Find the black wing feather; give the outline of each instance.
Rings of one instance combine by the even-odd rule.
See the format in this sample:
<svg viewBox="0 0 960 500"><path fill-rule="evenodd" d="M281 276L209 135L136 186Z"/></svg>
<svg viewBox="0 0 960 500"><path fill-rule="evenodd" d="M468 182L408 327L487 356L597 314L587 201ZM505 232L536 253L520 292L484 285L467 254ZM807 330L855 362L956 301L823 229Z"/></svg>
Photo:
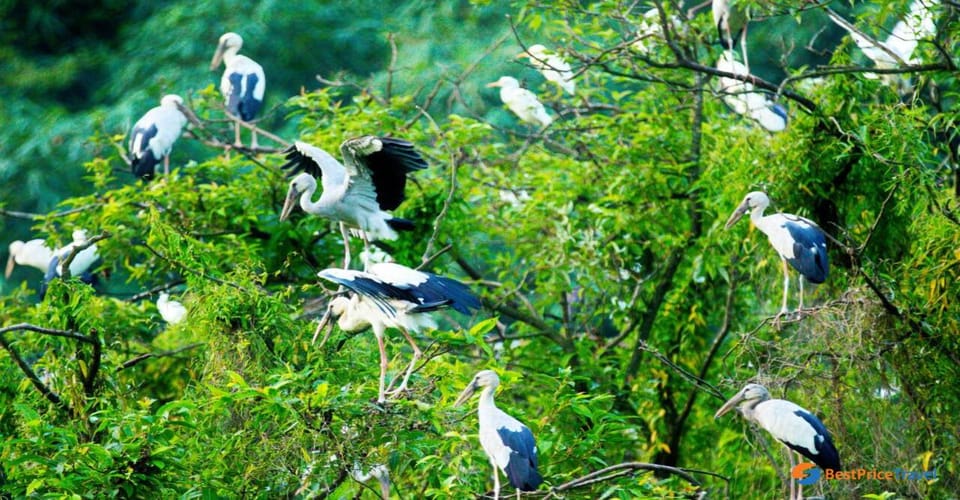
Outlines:
<svg viewBox="0 0 960 500"><path fill-rule="evenodd" d="M254 97L254 91L259 79L258 75L253 73L244 76L247 84L245 93L241 96L238 105L238 115L244 121L250 121L254 119L259 112L262 102ZM235 87L237 93L243 87Z"/></svg>
<svg viewBox="0 0 960 500"><path fill-rule="evenodd" d="M319 276L330 281L340 284L349 289L374 301L382 312L395 316L396 310L389 302L389 300L399 300L417 304L422 303L416 296L408 290L393 285L377 279L358 274L351 278L344 278L321 270Z"/></svg>
<svg viewBox="0 0 960 500"><path fill-rule="evenodd" d="M418 302L423 303L437 302L446 300L453 309L464 314L471 314L471 309L479 309L481 302L466 285L456 280L431 273L420 271L429 277L426 281L407 289L418 298Z"/></svg>
<svg viewBox="0 0 960 500"><path fill-rule="evenodd" d="M508 463L504 470L512 486L523 491L535 491L542 482L542 478L537 469L538 465L535 442L532 432L524 425L521 430L516 432L503 428L498 428L497 432L503 442L511 451Z"/></svg>
<svg viewBox="0 0 960 500"><path fill-rule="evenodd" d="M154 155L153 151L150 147L150 141L158 134L158 129L156 124L152 124L148 127L135 127L131 134L130 145L140 142L140 148L137 150L130 149L131 157L131 171L138 177L145 180L149 180L153 178L155 169L161 158Z"/></svg>
<svg viewBox="0 0 960 500"><path fill-rule="evenodd" d="M815 225L802 219L795 221L789 221L784 224L794 242L794 259L788 259L789 263L809 281L815 283L822 283L826 280L829 270L828 256L826 250L826 238L822 230Z"/></svg>
<svg viewBox="0 0 960 500"><path fill-rule="evenodd" d="M820 420L814 415L806 411L798 410L793 413L806 421L816 432L815 444L817 454L813 454L812 451L785 441L784 444L812 461L822 469L842 470L838 452L833 443L829 432Z"/></svg>
<svg viewBox="0 0 960 500"><path fill-rule="evenodd" d="M425 169L428 165L424 159L414 148L413 144L405 140L387 137L380 137L382 149L366 156L361 159L371 173L371 179L377 194L377 201L382 210L392 210L397 208L405 198L406 174L417 170Z"/></svg>
<svg viewBox="0 0 960 500"><path fill-rule="evenodd" d="M322 176L322 171L317 163L311 157L301 152L294 144L287 148L284 152L287 162L282 165L280 169L289 170L286 177L293 177L301 172L305 172L319 180Z"/></svg>

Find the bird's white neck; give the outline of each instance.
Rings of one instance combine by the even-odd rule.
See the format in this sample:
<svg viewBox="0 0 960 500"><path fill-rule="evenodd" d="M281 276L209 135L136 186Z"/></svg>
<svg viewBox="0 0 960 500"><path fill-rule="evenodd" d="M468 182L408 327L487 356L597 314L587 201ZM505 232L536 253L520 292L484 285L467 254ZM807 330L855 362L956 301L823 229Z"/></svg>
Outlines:
<svg viewBox="0 0 960 500"><path fill-rule="evenodd" d="M491 411L496 410L496 406L494 402L494 396L495 388L488 386L484 388L479 397L479 401L478 412L482 414Z"/></svg>
<svg viewBox="0 0 960 500"><path fill-rule="evenodd" d="M764 212L767 206L762 204L753 208L751 212L750 218L752 223L759 229L765 233L769 234L767 230L768 222L769 222L765 216L764 218Z"/></svg>
<svg viewBox="0 0 960 500"><path fill-rule="evenodd" d="M232 47L225 49L222 57L225 65L227 66L231 65L233 60L237 57L239 51L239 47Z"/></svg>
<svg viewBox="0 0 960 500"><path fill-rule="evenodd" d="M312 198L316 192L317 186L314 181L300 196L300 207L306 212L315 215L326 216L330 213L325 204L322 203L322 197L315 202L312 201Z"/></svg>

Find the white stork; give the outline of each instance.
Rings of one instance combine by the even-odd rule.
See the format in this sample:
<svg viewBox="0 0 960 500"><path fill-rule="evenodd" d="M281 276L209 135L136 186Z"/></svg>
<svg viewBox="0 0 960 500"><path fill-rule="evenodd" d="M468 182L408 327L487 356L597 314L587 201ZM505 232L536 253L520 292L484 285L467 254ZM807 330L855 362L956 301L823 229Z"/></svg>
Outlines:
<svg viewBox="0 0 960 500"><path fill-rule="evenodd" d="M717 29L721 44L725 50L732 51L739 37L741 49L745 66L749 68L746 43L747 25L749 18L749 11L739 4L743 0L712 0L712 12L714 24Z"/></svg>
<svg viewBox="0 0 960 500"><path fill-rule="evenodd" d="M799 310L803 308L803 278L815 283L823 283L828 275L829 268L825 234L816 224L805 218L796 215L780 213L764 216L763 212L771 202L765 192L755 191L748 194L726 222L724 228L729 230L747 211L751 211L750 219L757 228L768 236L769 241L781 257L784 276L784 285L782 306L780 314L787 313L787 297L789 286L788 263L794 267L802 276L800 280L800 293Z"/></svg>
<svg viewBox="0 0 960 500"><path fill-rule="evenodd" d="M344 268L348 268L350 260L349 236L345 226L359 229L365 241L380 239L397 239L397 230L411 230L415 227L410 220L394 217L386 211L396 209L404 199L407 173L427 168L427 163L410 142L400 139L367 135L346 140L340 146L343 164L325 151L306 143L298 141L286 151L288 162L281 167L294 173L301 171L291 182L280 216L281 222L287 218L297 204L307 213L324 217L339 222L344 239L345 253ZM317 188L316 177L321 180L323 191L316 203L311 200Z"/></svg>
<svg viewBox="0 0 960 500"><path fill-rule="evenodd" d="M221 78L220 90L225 100L227 110L235 121L235 145L241 148L240 133L240 121L249 122L254 119L262 106L265 90L265 75L262 66L247 56L238 54L243 42L241 36L236 33L229 32L222 35L211 63L210 70L216 69L222 60L225 66L224 72ZM257 148L256 128L253 128L251 138L251 149Z"/></svg>
<svg viewBox="0 0 960 500"><path fill-rule="evenodd" d="M535 44L517 56L519 58L528 58L530 62L546 79L558 85L565 91L571 95L575 93L575 83L570 65L562 56L555 52L547 49L543 44Z"/></svg>
<svg viewBox="0 0 960 500"><path fill-rule="evenodd" d="M173 145L180 136L183 127L187 122L187 117L183 110L183 101L181 97L173 94L163 96L160 106L151 109L135 123L130 134L129 149L132 172L141 179L148 180L153 178L156 164L163 160L165 174L169 174L169 155Z"/></svg>
<svg viewBox="0 0 960 500"><path fill-rule="evenodd" d="M455 401L454 406L460 406L479 388L483 388L479 398L478 416L479 420L479 440L493 467L494 489L494 499L498 500L500 488L499 471L503 470L509 482L517 491L518 499L521 491L535 491L543 480L537 469L538 465L537 448L533 434L527 426L498 408L494 401L494 394L499 384L499 376L493 370L485 370L478 373Z"/></svg>
<svg viewBox="0 0 960 500"><path fill-rule="evenodd" d="M878 68L886 69L894 68L904 64L915 64L919 61L913 56L920 40L934 37L936 33L936 27L931 9L939 4L939 0L915 0L911 3L910 11L905 18L897 22L885 41L880 41L869 36L831 9L826 6L825 11L833 22L846 30L857 45L866 56L873 61ZM896 75L883 75L884 81L889 84L897 82L900 77ZM875 74L864 75L876 79Z"/></svg>
<svg viewBox="0 0 960 500"><path fill-rule="evenodd" d="M52 280L63 275L63 267L61 263L73 252L74 247L86 243L87 239L86 230L74 230L72 236L74 241L54 251L46 269L44 280L41 286L39 294L42 300L45 295L46 290ZM95 277L88 271L99 258L97 244L93 244L76 253L69 266L70 276L79 278L83 282L89 284L93 283Z"/></svg>
<svg viewBox="0 0 960 500"><path fill-rule="evenodd" d="M758 425L790 449L801 454L822 469L841 470L841 465L839 455L830 435L824 425L814 414L792 402L780 399L772 399L767 389L761 385L752 383L747 385L720 408L714 416L718 418L738 405L740 413L749 421ZM790 479L790 498L802 498L802 484L795 497L793 481ZM790 453L791 470L794 465L793 453Z"/></svg>
<svg viewBox="0 0 960 500"><path fill-rule="evenodd" d="M388 360L385 345L385 330L392 327L400 330L413 349L413 357L399 386L389 394L395 394L406 390L407 383L417 360L423 355L410 333L437 328L436 322L428 313L447 307L467 315L480 307L480 302L467 286L456 280L417 270L398 264L388 262L370 265L366 271L330 268L317 273L319 277L343 286L353 292L348 296L337 296L329 304L331 316L337 319L338 325L344 332L358 332L371 328L377 340L380 356L380 367L378 403L384 402L386 393L385 382Z"/></svg>
<svg viewBox="0 0 960 500"><path fill-rule="evenodd" d="M521 121L541 127L547 127L553 122L553 118L547 112L544 106L532 91L522 88L517 79L507 76L503 76L494 82L488 83L486 87L499 87L500 98L515 115L519 117Z"/></svg>
<svg viewBox="0 0 960 500"><path fill-rule="evenodd" d="M719 90L725 103L736 113L751 118L768 131L777 132L784 130L789 122L785 107L768 99L764 93L755 91L752 83L733 78L721 76L719 80ZM750 76L746 66L735 60L730 51L725 51L718 59L716 66L718 70L737 75Z"/></svg>
<svg viewBox="0 0 960 500"><path fill-rule="evenodd" d="M33 239L26 242L19 240L14 241L9 244L9 256L5 271L5 278L9 278L14 269L15 265L24 265L36 268L44 272L48 269L50 261L53 256L53 251L46 244L45 239Z"/></svg>
<svg viewBox="0 0 960 500"><path fill-rule="evenodd" d="M169 293L163 292L159 295L156 306L161 316L168 324L173 325L180 323L185 319L186 319L187 311L185 307L181 302L169 299Z"/></svg>

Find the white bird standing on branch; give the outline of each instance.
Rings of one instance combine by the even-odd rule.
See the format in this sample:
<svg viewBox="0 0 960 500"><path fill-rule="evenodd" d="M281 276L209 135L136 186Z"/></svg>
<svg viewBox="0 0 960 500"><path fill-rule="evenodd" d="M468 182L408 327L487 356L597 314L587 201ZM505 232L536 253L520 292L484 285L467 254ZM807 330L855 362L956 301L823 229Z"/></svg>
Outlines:
<svg viewBox="0 0 960 500"><path fill-rule="evenodd" d="M226 109L235 123L235 146L242 147L240 136L240 121L251 122L257 115L262 105L265 92L265 74L262 66L247 56L238 54L243 42L242 37L236 33L228 32L221 36L210 66L211 71L217 68L222 60L225 66L224 72L221 78L220 90L225 100ZM256 127L253 127L251 135L251 149L257 149L257 140Z"/></svg>
<svg viewBox="0 0 960 500"><path fill-rule="evenodd" d="M380 366L378 404L385 401L386 390L385 383L388 360L385 344L385 330L392 327L400 330L413 349L413 357L399 386L388 394L396 394L406 390L408 382L416 363L423 354L409 332L437 329L437 323L428 313L447 307L467 315L481 306L480 302L467 286L456 280L417 270L399 264L387 262L370 265L366 271L330 268L317 273L319 277L347 288L353 293L348 296L337 296L329 304L331 316L337 319L338 326L345 332L358 332L371 328L376 338L380 355Z"/></svg>
<svg viewBox="0 0 960 500"><path fill-rule="evenodd" d="M738 405L740 413L749 421L761 427L791 450L799 453L813 462L822 469L842 470L839 455L830 435L823 423L811 412L790 401L779 399L772 399L767 389L761 385L752 383L747 385L720 408L715 415L715 420ZM802 498L802 484L796 495L792 479L789 486L791 498ZM791 472L795 464L793 454L789 452Z"/></svg>
<svg viewBox="0 0 960 500"><path fill-rule="evenodd" d="M770 242L781 257L784 277L782 306L780 314L787 313L787 299L789 284L788 263L801 274L799 310L803 309L803 279L805 278L813 283L823 283L828 276L829 268L825 234L816 224L805 218L796 215L780 213L764 216L763 212L771 202L765 192L756 191L748 193L723 227L728 230L750 210L750 221L761 231L767 235Z"/></svg>
<svg viewBox="0 0 960 500"><path fill-rule="evenodd" d="M499 87L500 98L507 106L520 120L543 128L549 126L553 120L535 94L529 90L521 88L517 79L507 76L502 76L496 82L487 83L486 87Z"/></svg>
<svg viewBox="0 0 960 500"><path fill-rule="evenodd" d="M151 109L140 118L134 125L130 134L129 149L132 172L141 179L148 180L153 178L156 166L162 158L164 165L164 173L169 175L169 155L176 140L180 137L183 126L189 121L184 111L182 97L170 93L163 97L160 105Z"/></svg>
<svg viewBox="0 0 960 500"><path fill-rule="evenodd" d="M560 55L554 51L548 50L543 44L534 44L516 57L521 58L528 58L533 66L543 75L545 79L554 83L561 87L563 90L572 95L575 93L575 84L570 64Z"/></svg>
<svg viewBox="0 0 960 500"><path fill-rule="evenodd" d="M499 376L493 370L485 370L478 373L455 401L454 407L459 406L469 399L478 388L483 388L479 398L478 416L479 422L479 439L482 447L489 459L493 469L494 489L494 499L498 500L500 488L499 472L503 470L510 484L516 489L518 499L521 491L535 491L543 481L538 469L537 448L533 434L527 426L498 408L494 401L494 394L499 384Z"/></svg>
<svg viewBox="0 0 960 500"><path fill-rule="evenodd" d="M367 135L346 140L340 146L343 164L325 151L306 143L298 141L286 151L288 162L281 167L294 173L302 171L291 182L280 216L281 222L287 218L297 204L307 213L324 217L340 223L345 249L344 268L348 268L350 260L349 236L346 230L347 226L360 230L365 243L378 239L397 239L397 230L413 230L412 221L394 217L386 211L396 209L404 199L407 174L428 167L427 163L410 142L400 139ZM323 191L316 203L311 200L317 188L317 177L321 182Z"/></svg>

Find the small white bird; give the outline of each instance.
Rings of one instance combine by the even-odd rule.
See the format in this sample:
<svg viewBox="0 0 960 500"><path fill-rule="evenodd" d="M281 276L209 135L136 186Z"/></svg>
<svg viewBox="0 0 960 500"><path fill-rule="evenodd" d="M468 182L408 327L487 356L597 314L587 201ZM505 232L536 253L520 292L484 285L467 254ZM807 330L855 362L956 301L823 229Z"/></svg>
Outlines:
<svg viewBox="0 0 960 500"><path fill-rule="evenodd" d="M151 179L154 175L155 168L162 158L164 164L164 173L169 175L169 155L176 140L180 137L182 128L187 122L187 117L183 111L183 101L181 97L173 94L163 96L160 106L151 109L138 120L133 127L130 135L129 146L132 172L138 177L147 180Z"/></svg>
<svg viewBox="0 0 960 500"><path fill-rule="evenodd" d="M547 127L553 122L553 118L548 114L544 106L532 91L522 88L517 79L507 76L503 76L495 82L489 83L486 87L499 87L500 98L515 115L519 117L521 121L541 127Z"/></svg>
<svg viewBox="0 0 960 500"><path fill-rule="evenodd" d="M161 316L168 324L173 325L180 323L186 319L187 311L185 307L181 302L169 299L169 294L165 292L161 292L156 303L157 308Z"/></svg>
<svg viewBox="0 0 960 500"><path fill-rule="evenodd" d="M549 81L553 82L559 86L565 91L571 95L575 93L575 83L570 64L561 56L557 53L549 50L542 44L535 44L516 57L521 58L528 58L533 66Z"/></svg>
<svg viewBox="0 0 960 500"><path fill-rule="evenodd" d="M494 401L494 394L499 384L499 376L493 370L485 370L478 373L455 401L454 407L461 406L478 388L483 388L479 398L478 418L479 422L479 439L482 447L489 459L493 469L494 487L494 499L498 500L500 488L499 472L503 470L510 484L517 489L518 499L521 491L535 491L543 481L538 469L537 448L533 434L527 426L498 408Z"/></svg>
<svg viewBox="0 0 960 500"><path fill-rule="evenodd" d="M243 42L242 37L236 33L228 32L221 36L210 67L211 70L215 70L222 60L225 66L224 72L221 78L220 90L225 100L226 108L235 121L235 146L242 146L240 139L240 124L238 120L249 122L255 118L262 106L265 92L265 74L262 66L247 56L238 54ZM252 132L251 149L257 148L257 137L255 127Z"/></svg>
<svg viewBox="0 0 960 500"><path fill-rule="evenodd" d="M648 54L665 39L658 8L653 8L646 11L643 16L636 25L635 41L631 44L631 47L642 54ZM685 33L686 27L685 23L676 15L669 15L667 19L670 28L676 33Z"/></svg>
<svg viewBox="0 0 960 500"><path fill-rule="evenodd" d="M15 265L25 265L46 272L53 255L53 251L48 247L43 239L35 239L25 242L18 240L11 242L9 246L9 255L5 273L5 278L9 278L14 269Z"/></svg>
<svg viewBox="0 0 960 500"><path fill-rule="evenodd" d="M380 370L378 402L385 402L385 380L388 362L385 344L385 330L392 327L400 330L412 347L414 355L401 383L392 393L399 393L406 389L407 383L417 360L423 355L409 332L437 329L437 323L429 313L447 307L466 314L480 307L480 302L467 286L456 280L417 270L395 263L388 262L370 265L366 271L330 268L317 273L319 277L345 287L353 292L350 296L337 296L329 304L331 316L337 319L338 326L345 332L361 332L371 327L377 340L380 354Z"/></svg>

